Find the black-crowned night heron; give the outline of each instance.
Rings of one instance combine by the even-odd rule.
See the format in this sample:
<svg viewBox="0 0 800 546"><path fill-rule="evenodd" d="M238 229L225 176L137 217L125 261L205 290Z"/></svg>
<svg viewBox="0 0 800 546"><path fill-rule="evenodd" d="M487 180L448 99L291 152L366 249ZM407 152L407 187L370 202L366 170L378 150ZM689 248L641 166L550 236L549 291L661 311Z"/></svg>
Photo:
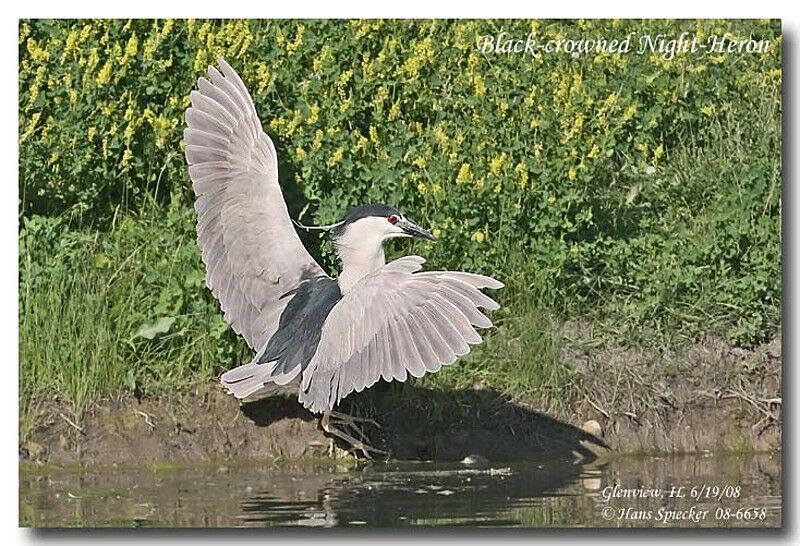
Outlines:
<svg viewBox="0 0 800 546"><path fill-rule="evenodd" d="M405 381L409 375L418 377L452 363L481 340L474 327L487 328L493 325L477 308L492 310L499 306L480 290L502 288L503 284L487 276L449 271L421 271L424 258L409 255L386 264L382 242L394 237L419 237L433 241L433 236L391 206L374 204L352 207L341 222L332 225L334 246L342 265L341 275L334 280L310 257L294 228L279 186L276 149L263 130L252 100L239 75L223 60L219 60L220 70L209 66L209 80L201 76L186 113L185 152L196 198L198 242L206 268L206 283L220 303L226 319L256 353L252 361L222 374L219 380L239 400L279 385L295 388L300 402L313 413L322 413L322 428L368 455L372 449L352 417L332 410L349 393L370 387L380 379ZM360 436L361 441L346 432L345 426Z"/></svg>

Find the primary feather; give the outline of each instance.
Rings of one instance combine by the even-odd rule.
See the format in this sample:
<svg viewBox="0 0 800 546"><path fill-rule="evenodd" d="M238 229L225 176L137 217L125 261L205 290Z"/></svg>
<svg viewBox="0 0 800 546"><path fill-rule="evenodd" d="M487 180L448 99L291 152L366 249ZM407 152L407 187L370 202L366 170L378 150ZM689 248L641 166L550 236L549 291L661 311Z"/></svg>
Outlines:
<svg viewBox="0 0 800 546"><path fill-rule="evenodd" d="M304 248L292 225L279 185L277 156L271 139L263 131L251 98L240 78L224 60L219 60L222 72L210 66L208 73L210 80L200 77L197 90L191 93L192 106L186 111L185 152L196 198L198 242L206 268L206 283L220 302L226 319L235 331L243 336L251 348L259 351L277 330L280 315L288 302L280 297L296 288L302 279L327 275Z"/></svg>

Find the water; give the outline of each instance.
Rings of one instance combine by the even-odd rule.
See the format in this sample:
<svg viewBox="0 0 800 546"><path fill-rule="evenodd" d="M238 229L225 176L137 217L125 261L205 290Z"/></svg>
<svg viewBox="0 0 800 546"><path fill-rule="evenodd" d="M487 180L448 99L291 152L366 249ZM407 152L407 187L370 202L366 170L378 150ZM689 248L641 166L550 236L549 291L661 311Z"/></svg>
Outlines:
<svg viewBox="0 0 800 546"><path fill-rule="evenodd" d="M567 460L547 460L473 466L457 463L375 463L352 468L329 464L306 467L277 467L245 462L164 469L145 468L63 469L24 465L20 477L20 525L38 527L153 527L195 527L344 526L379 527L430 526L580 527L781 527L781 464L779 455L707 455L617 458L585 465Z"/></svg>

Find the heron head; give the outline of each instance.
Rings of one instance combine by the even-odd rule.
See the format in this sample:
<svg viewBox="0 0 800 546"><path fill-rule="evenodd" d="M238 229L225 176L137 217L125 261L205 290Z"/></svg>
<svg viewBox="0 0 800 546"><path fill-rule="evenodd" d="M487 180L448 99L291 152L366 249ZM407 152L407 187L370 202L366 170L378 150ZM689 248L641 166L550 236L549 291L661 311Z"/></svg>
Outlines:
<svg viewBox="0 0 800 546"><path fill-rule="evenodd" d="M395 208L384 204L370 204L353 207L349 210L342 221L337 227L334 233L334 238L339 239L344 236L368 239L378 238L381 242L391 238L404 237L416 237L432 241L436 240L432 233L407 218Z"/></svg>

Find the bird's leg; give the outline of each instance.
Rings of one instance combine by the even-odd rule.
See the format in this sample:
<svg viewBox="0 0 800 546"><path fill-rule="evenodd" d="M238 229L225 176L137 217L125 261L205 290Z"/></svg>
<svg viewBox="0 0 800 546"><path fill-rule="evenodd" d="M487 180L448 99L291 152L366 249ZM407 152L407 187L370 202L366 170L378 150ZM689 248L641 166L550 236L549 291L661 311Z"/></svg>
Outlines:
<svg viewBox="0 0 800 546"><path fill-rule="evenodd" d="M359 420L365 421L365 419L356 419L351 416L327 410L323 414L320 424L324 431L337 437L348 443L352 449L359 450L369 459L372 459L370 452L385 455L389 455L385 451L377 449L368 444L366 437L354 421ZM343 424L352 428L363 439L360 441L346 433L340 428ZM335 418L335 422L331 422L331 417Z"/></svg>
<svg viewBox="0 0 800 546"><path fill-rule="evenodd" d="M374 424L377 428L381 428L377 422L369 418L357 417L347 414L330 410L330 415L334 425L343 425L347 426L361 438L362 442L368 443L369 439L359 426L355 423L361 422Z"/></svg>
<svg viewBox="0 0 800 546"><path fill-rule="evenodd" d="M378 428L382 426L371 418L357 417L342 413L331 410L329 410L330 416L336 419L355 422L360 422L369 423L373 425Z"/></svg>

